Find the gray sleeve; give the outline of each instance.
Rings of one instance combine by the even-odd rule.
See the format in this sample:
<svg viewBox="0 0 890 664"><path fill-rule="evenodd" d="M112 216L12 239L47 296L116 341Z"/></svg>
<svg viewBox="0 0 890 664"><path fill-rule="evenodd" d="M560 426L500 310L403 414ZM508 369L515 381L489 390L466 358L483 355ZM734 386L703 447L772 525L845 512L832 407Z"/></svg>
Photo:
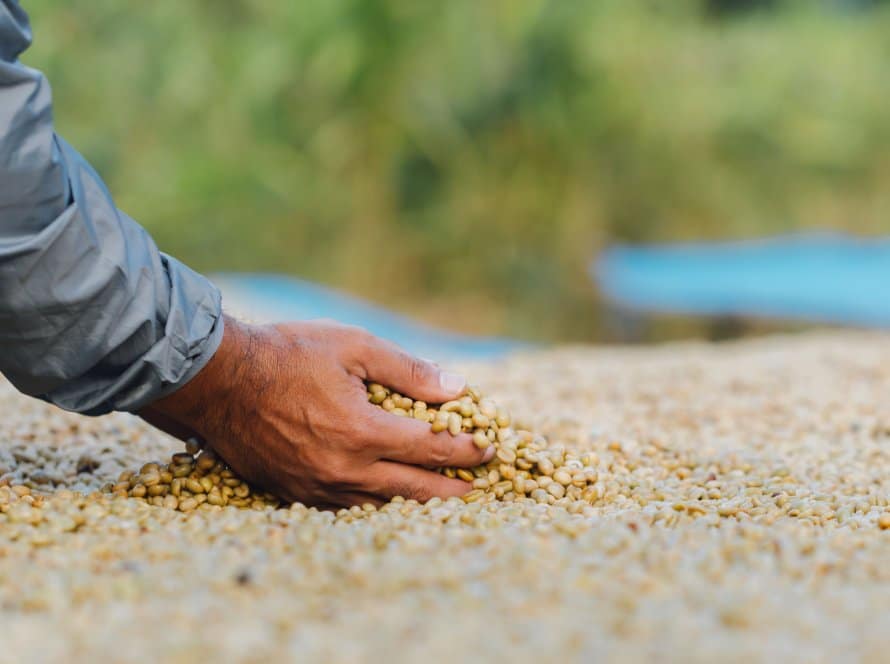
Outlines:
<svg viewBox="0 0 890 664"><path fill-rule="evenodd" d="M220 344L223 328L219 291L206 279L160 251L145 230L117 208L101 179L79 154L54 132L50 88L42 74L19 63L17 58L30 45L30 30L26 14L15 0L0 0L0 372L23 392L84 414L98 414L114 410L135 410L187 383L207 362Z"/></svg>

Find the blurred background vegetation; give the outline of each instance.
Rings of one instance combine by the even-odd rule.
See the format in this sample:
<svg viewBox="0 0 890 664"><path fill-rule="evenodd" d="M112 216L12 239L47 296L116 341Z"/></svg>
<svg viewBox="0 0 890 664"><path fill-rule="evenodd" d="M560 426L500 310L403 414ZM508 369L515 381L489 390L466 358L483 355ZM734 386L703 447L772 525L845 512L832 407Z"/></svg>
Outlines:
<svg viewBox="0 0 890 664"><path fill-rule="evenodd" d="M53 85L58 129L94 163L125 210L150 229L162 248L200 270L285 272L334 286L453 329L540 339L580 340L602 338L604 322L586 267L598 249L610 243L732 238L816 228L878 233L890 230L890 3L829 0L451 0L444 2L341 0L218 0L64 3L36 0L28 3L36 41L23 60L44 70Z"/></svg>

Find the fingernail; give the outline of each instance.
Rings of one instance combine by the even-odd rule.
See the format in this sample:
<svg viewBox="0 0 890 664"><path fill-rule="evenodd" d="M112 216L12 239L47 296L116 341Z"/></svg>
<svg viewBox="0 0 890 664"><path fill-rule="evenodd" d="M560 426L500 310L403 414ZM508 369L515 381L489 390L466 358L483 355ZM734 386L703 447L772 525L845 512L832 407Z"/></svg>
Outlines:
<svg viewBox="0 0 890 664"><path fill-rule="evenodd" d="M455 373L444 371L439 374L440 387L447 393L452 394L457 394L463 391L466 385L466 381L464 377Z"/></svg>
<svg viewBox="0 0 890 664"><path fill-rule="evenodd" d="M495 447L491 444L486 450L482 460L483 463L486 463L491 460L494 456L496 452Z"/></svg>

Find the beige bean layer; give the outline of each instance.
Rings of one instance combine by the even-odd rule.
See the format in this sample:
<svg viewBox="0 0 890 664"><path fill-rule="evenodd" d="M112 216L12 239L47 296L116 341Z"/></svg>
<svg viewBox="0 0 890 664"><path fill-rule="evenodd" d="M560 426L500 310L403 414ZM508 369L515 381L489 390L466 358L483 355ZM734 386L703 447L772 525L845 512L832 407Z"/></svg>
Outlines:
<svg viewBox="0 0 890 664"><path fill-rule="evenodd" d="M509 429L532 431L597 473L585 500L504 493L470 502L458 499L421 504L394 500L382 509L356 508L326 514L300 505L214 505L207 500L190 512L153 504L173 493L170 467L207 464L187 498L210 494L226 469L216 461L171 457L182 445L121 414L89 420L59 411L19 395L0 382L0 661L546 662L631 661L721 662L884 662L890 649L890 337L849 332L726 344L686 344L634 349L561 349L459 368L480 383L514 419ZM137 486L170 486L166 496L129 496ZM145 468L145 459L169 459Z"/></svg>

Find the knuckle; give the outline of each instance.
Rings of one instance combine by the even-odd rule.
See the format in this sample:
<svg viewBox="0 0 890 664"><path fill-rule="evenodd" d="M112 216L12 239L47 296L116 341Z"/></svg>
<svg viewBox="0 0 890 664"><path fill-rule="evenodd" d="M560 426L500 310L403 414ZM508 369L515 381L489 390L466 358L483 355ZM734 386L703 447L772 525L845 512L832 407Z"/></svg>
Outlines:
<svg viewBox="0 0 890 664"><path fill-rule="evenodd" d="M366 418L360 417L352 417L343 422L340 434L342 447L352 453L362 450L367 446L366 438L371 425Z"/></svg>
<svg viewBox="0 0 890 664"><path fill-rule="evenodd" d="M406 355L404 360L406 364L406 373L413 384L418 384L427 382L430 378L432 373L431 367L425 362L415 357Z"/></svg>
<svg viewBox="0 0 890 664"><path fill-rule="evenodd" d="M402 422L391 423L388 419L396 419L378 407L379 413L360 414L349 418L349 423L344 425L344 429L341 437L343 449L352 454L372 454L388 447L388 442L397 432L392 428Z"/></svg>
<svg viewBox="0 0 890 664"><path fill-rule="evenodd" d="M315 474L315 478L320 485L324 486L328 486L335 483L337 480L337 472L329 466L324 466L316 470Z"/></svg>
<svg viewBox="0 0 890 664"><path fill-rule="evenodd" d="M331 458L317 468L314 473L317 481L324 486L339 486L347 482L350 476L350 467L348 463L341 459Z"/></svg>
<svg viewBox="0 0 890 664"><path fill-rule="evenodd" d="M377 347L378 341L376 337L364 328L353 326L347 326L342 332L342 339L344 344L354 349L357 354L362 357L368 357Z"/></svg>
<svg viewBox="0 0 890 664"><path fill-rule="evenodd" d="M440 467L447 464L451 460L454 448L454 441L446 434L442 433L434 436L430 443L428 451L428 461L432 466Z"/></svg>

